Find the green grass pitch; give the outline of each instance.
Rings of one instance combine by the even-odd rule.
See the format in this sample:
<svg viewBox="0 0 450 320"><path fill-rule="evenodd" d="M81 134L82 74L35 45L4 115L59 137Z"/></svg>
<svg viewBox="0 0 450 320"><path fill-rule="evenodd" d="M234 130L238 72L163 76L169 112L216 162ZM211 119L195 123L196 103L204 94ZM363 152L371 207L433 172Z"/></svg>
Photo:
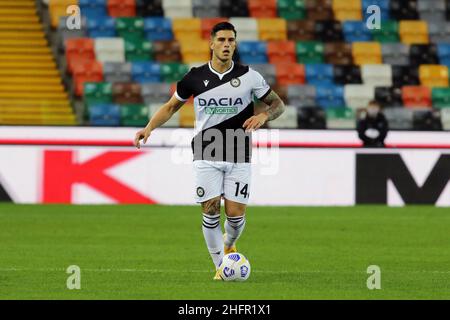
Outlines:
<svg viewBox="0 0 450 320"><path fill-rule="evenodd" d="M104 206L22 205L0 204L0 299L426 299L450 299L450 209L425 206L394 208L381 206L333 207L248 207L246 228L238 244L238 248L250 261L253 270L248 281L239 283L213 281L213 267L203 239L200 208L195 206ZM70 264L81 267L81 290L68 290L65 284L69 275L65 271ZM368 265L378 265L381 270L381 290L369 290L366 286Z"/></svg>

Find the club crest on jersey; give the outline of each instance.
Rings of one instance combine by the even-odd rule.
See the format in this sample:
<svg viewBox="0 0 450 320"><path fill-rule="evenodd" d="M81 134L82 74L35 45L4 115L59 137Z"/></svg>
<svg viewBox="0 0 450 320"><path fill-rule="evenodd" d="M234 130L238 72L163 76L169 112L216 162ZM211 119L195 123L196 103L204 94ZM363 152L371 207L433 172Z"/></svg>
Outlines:
<svg viewBox="0 0 450 320"><path fill-rule="evenodd" d="M205 193L204 189L202 187L198 187L197 190L197 194L199 197L203 197Z"/></svg>
<svg viewBox="0 0 450 320"><path fill-rule="evenodd" d="M238 87L241 83L240 79L238 78L234 78L230 80L230 82L231 86L236 87Z"/></svg>

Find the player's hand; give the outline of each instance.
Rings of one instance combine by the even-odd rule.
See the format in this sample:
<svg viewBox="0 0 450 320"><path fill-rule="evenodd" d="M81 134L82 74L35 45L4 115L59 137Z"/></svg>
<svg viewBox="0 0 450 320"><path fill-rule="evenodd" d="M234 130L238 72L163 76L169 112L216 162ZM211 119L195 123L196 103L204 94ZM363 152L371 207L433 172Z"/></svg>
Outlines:
<svg viewBox="0 0 450 320"><path fill-rule="evenodd" d="M140 140L143 139L143 143L145 144L150 135L151 131L150 129L146 127L146 128L140 130L136 133L134 141L134 145L135 145L137 149L140 149Z"/></svg>
<svg viewBox="0 0 450 320"><path fill-rule="evenodd" d="M263 125L264 125L268 118L267 114L263 112L257 115L253 116L249 118L244 122L243 127L245 130L245 132L250 132L255 130L259 128Z"/></svg>

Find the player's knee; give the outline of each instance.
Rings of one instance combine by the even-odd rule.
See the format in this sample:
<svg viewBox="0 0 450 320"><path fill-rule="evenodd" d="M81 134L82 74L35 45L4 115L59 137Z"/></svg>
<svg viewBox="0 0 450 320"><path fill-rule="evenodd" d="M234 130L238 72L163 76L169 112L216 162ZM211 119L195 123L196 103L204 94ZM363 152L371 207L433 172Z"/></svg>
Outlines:
<svg viewBox="0 0 450 320"><path fill-rule="evenodd" d="M203 211L203 213L213 215L220 213L220 202L221 198L220 197L216 197L216 198L211 199L201 203Z"/></svg>

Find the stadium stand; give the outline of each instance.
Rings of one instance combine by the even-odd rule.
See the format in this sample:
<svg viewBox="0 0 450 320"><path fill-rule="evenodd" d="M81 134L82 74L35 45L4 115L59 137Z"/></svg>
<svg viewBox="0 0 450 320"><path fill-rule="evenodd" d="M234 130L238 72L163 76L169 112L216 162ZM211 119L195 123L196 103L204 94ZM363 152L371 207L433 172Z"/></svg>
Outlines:
<svg viewBox="0 0 450 320"><path fill-rule="evenodd" d="M238 48L236 59L260 72L288 105L288 113L270 126L288 128L353 128L357 111L374 98L384 107L395 129L421 129L441 116L445 127L449 127L450 93L448 67L450 63L450 1L440 0L173 0L48 0L40 12L32 0L18 0L12 5L0 0L0 44L2 48L0 96L1 123L46 123L75 124L74 110L85 116L79 124L98 125L140 125L155 112L157 105L169 98L175 83L192 67L202 64L210 58L208 39L211 27L217 22L227 20L234 24L238 33ZM165 125L187 127L194 125L192 105L189 101L177 116ZM67 30L67 5L79 5L82 17L80 30ZM373 5L378 5L381 15L381 29L370 28L366 22L372 13L367 11ZM307 115L317 120L315 124L306 120ZM49 47L44 30L52 43ZM434 131L439 125L429 125ZM28 90L21 93L25 84Z"/></svg>

